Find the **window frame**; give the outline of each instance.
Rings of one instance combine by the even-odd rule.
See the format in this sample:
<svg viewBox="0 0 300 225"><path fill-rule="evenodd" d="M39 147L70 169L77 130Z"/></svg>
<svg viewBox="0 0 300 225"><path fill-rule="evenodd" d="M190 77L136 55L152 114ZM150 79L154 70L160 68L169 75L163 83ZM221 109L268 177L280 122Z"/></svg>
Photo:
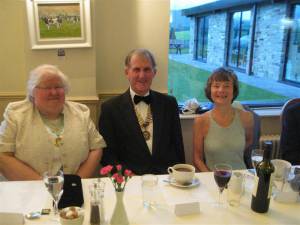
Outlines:
<svg viewBox="0 0 300 225"><path fill-rule="evenodd" d="M284 60L283 73L281 80L282 84L283 83L297 87L300 87L300 81L291 80L286 78L287 72L287 65L289 58L289 53L291 49L290 43L292 38L292 28L287 28L287 40L285 46ZM287 17L293 19L294 19L295 15L294 16L295 11L295 7L298 5L300 8L300 1L293 1L287 4ZM300 35L300 31L298 32L298 35ZM297 44L300 45L300 43Z"/></svg>
<svg viewBox="0 0 300 225"><path fill-rule="evenodd" d="M195 33L196 38L195 41L195 54L194 58L199 61L202 62L206 63L207 61L207 50L206 50L206 54L205 58L203 57L204 53L205 35L207 41L208 42L208 34L209 33L204 31L206 31L205 26L207 20L207 31L208 31L209 28L209 16L207 15L200 15L202 16L197 16L195 19L196 26ZM201 41L202 39L201 48L201 56L199 56L198 51L200 46L198 44L200 39ZM201 30L201 39L199 36L200 32L199 34L200 24L202 20L203 22L203 27ZM208 43L206 43L206 48L208 47Z"/></svg>
<svg viewBox="0 0 300 225"><path fill-rule="evenodd" d="M241 72L246 73L248 66L251 60L253 59L248 57L249 53L253 47L252 43L249 44L249 40L251 43L251 34L253 26L251 18L254 11L250 8L246 8L242 7L243 8L238 8L235 10L227 11L227 16L230 18L227 20L228 24L228 28L226 36L227 37L226 54L226 59L225 61L227 66L233 69ZM250 11L251 15L250 20L250 25L248 37L248 41L247 45L251 47L247 50L246 58L247 57L245 66L244 68L239 66L239 59L241 46L240 42L242 29L242 25L243 21L242 20L243 16L243 12L245 12L246 11ZM237 59L235 65L234 65L230 63L231 44L232 32L231 34L232 22L234 13L239 13L237 12L241 13L239 20L239 24L238 45L238 50Z"/></svg>

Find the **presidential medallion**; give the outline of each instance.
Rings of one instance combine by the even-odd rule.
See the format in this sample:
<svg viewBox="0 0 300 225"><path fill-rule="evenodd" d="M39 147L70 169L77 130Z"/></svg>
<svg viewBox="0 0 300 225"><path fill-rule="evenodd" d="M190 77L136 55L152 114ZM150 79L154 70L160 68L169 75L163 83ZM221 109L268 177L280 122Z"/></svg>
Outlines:
<svg viewBox="0 0 300 225"><path fill-rule="evenodd" d="M145 130L143 131L143 135L146 141L148 141L149 140L151 135L149 131Z"/></svg>
<svg viewBox="0 0 300 225"><path fill-rule="evenodd" d="M55 141L54 145L57 147L59 147L63 145L63 141L61 137L59 135L56 139L55 137Z"/></svg>
<svg viewBox="0 0 300 225"><path fill-rule="evenodd" d="M150 132L148 131L147 130L147 129L151 122L152 124L152 117L151 110L150 106L148 106L147 113L145 120L143 120L142 116L140 114L136 108L137 107L134 107L138 121L139 124L145 140L147 141L150 140L151 136Z"/></svg>

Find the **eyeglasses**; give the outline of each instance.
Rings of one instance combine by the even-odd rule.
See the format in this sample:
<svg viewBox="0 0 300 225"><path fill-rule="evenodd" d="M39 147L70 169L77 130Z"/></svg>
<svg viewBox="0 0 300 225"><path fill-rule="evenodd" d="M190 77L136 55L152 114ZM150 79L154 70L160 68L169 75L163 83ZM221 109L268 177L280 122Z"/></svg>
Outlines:
<svg viewBox="0 0 300 225"><path fill-rule="evenodd" d="M42 87L36 86L35 88L45 91L49 92L53 89L56 91L63 91L64 89L65 88L60 86L56 87Z"/></svg>

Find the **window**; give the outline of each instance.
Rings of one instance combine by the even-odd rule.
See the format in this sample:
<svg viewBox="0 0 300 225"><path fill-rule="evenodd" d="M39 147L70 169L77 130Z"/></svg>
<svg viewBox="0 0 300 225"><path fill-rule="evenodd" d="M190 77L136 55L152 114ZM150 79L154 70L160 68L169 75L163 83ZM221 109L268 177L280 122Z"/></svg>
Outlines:
<svg viewBox="0 0 300 225"><path fill-rule="evenodd" d="M208 33L208 17L206 16L202 17L197 18L197 32L196 43L197 48L196 53L196 59L206 62L207 55L207 51Z"/></svg>
<svg viewBox="0 0 300 225"><path fill-rule="evenodd" d="M250 18L251 12L249 11L244 11L240 12L234 12L231 16L231 21L229 53L229 62L228 64L233 67L244 69L246 68L247 62L248 45L250 26Z"/></svg>
<svg viewBox="0 0 300 225"><path fill-rule="evenodd" d="M299 83L300 81L300 4L294 6L293 11L293 17L292 24L290 32L291 33L290 35L288 57L286 65L286 70L285 79L292 82Z"/></svg>
<svg viewBox="0 0 300 225"><path fill-rule="evenodd" d="M264 106L277 106L281 105L290 98L300 97L300 0L286 1L273 1L263 0L259 1L209 0L190 1L186 0L171 0L171 11L172 19L170 26L174 33L171 37L178 39L184 38L184 51L178 52L170 48L169 57L168 92L176 97L179 103L184 103L187 99L195 98L201 103L209 102L204 93L204 88L208 77L214 69L223 66L228 66L235 71L239 79L240 93L237 100L251 105Z"/></svg>

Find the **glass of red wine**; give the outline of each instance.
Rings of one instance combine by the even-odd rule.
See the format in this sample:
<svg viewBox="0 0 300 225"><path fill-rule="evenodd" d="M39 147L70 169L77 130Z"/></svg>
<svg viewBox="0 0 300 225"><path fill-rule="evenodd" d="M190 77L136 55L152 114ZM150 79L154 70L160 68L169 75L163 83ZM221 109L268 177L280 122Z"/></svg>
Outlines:
<svg viewBox="0 0 300 225"><path fill-rule="evenodd" d="M214 165L214 177L215 181L219 188L219 195L218 204L216 205L220 206L222 204L221 201L221 196L223 192L223 191L226 187L231 177L232 172L232 168L230 165L221 163L219 164Z"/></svg>

